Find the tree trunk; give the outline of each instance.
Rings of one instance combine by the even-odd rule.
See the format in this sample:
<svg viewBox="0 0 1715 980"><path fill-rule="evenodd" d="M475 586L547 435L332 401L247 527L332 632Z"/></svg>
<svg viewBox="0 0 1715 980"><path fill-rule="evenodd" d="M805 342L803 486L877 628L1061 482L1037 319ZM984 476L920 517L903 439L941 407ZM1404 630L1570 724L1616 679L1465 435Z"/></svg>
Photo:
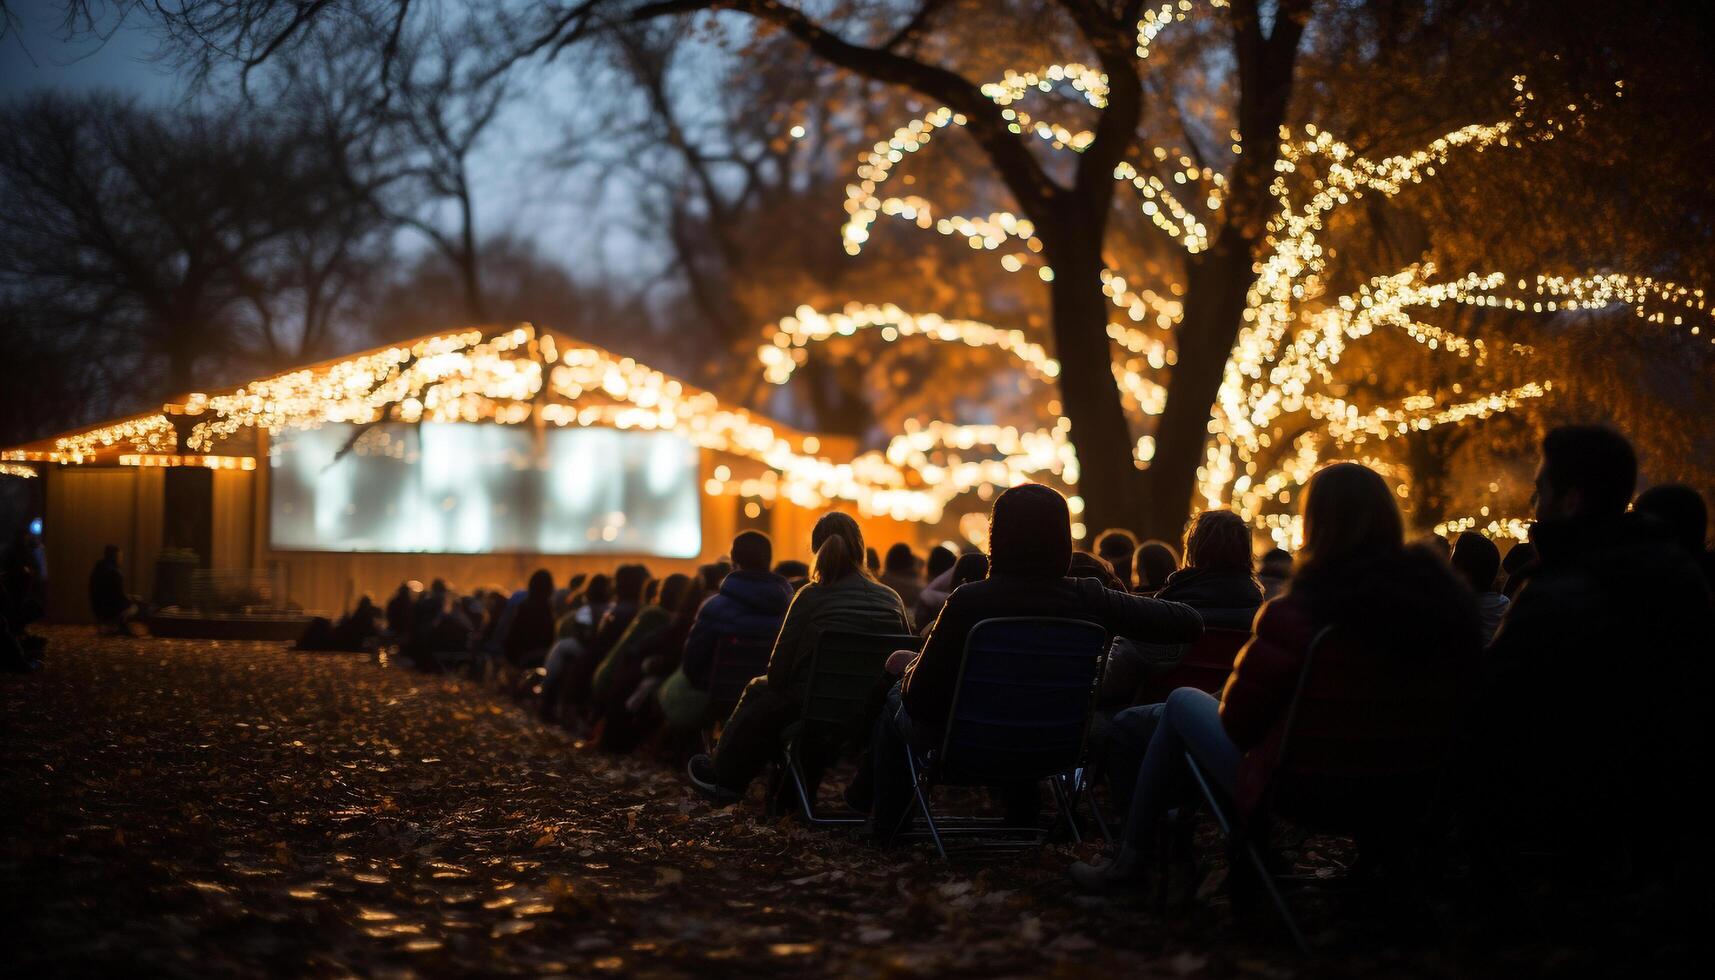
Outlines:
<svg viewBox="0 0 1715 980"><path fill-rule="evenodd" d="M1078 492L1085 502L1085 512L1075 519L1087 528L1086 542L1109 527L1135 528L1142 513L1141 475L1134 463L1134 444L1121 396L1112 373L1113 356L1106 331L1110 304L1102 291L1099 219L1094 229L1068 215L1063 233L1055 236L1048 249L1055 275L1050 291L1052 328L1061 369L1059 382L1063 416L1071 423L1070 439L1076 451L1080 472Z"/></svg>
<svg viewBox="0 0 1715 980"><path fill-rule="evenodd" d="M1145 504L1139 531L1147 537L1175 540L1188 518L1209 435L1208 425L1224 374L1224 369L1241 326L1247 293L1252 281L1250 247L1240 234L1229 230L1218 237L1211 250L1188 261L1184 316L1177 329L1177 360L1169 377L1167 402L1155 428L1155 456L1143 474Z"/></svg>

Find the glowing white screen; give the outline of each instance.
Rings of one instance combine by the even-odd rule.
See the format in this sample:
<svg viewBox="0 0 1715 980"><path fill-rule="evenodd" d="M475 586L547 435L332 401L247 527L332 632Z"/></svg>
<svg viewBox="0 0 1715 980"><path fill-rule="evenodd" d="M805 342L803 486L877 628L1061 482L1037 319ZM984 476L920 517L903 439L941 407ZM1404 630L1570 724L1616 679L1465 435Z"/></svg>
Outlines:
<svg viewBox="0 0 1715 980"><path fill-rule="evenodd" d="M546 430L538 452L536 431L529 426L473 423L425 423L419 426L385 426L367 432L353 451L335 460L353 432L344 424L279 434L270 452L271 546L286 551L583 554L616 553L688 558L701 553L698 450L677 434L578 428Z"/></svg>

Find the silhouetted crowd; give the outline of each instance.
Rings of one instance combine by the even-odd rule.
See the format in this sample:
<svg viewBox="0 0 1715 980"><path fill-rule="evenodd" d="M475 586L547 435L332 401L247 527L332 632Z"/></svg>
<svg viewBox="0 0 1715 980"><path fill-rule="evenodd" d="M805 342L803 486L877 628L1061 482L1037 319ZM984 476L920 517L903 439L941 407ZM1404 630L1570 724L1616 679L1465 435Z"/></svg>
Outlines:
<svg viewBox="0 0 1715 980"><path fill-rule="evenodd" d="M1695 799L1709 748L1710 664L1715 642L1706 505L1694 489L1660 485L1636 497L1637 463L1627 439L1603 427L1560 427L1542 441L1530 540L1505 552L1478 532L1408 543L1395 492L1372 468L1344 461L1318 469L1302 493L1302 546L1253 558L1251 527L1228 510L1195 514L1177 547L1115 530L1097 536L1093 552L1075 549L1066 499L1046 485L1017 485L994 499L986 555L895 545L879 557L847 513L825 513L811 532L812 563L774 562L769 537L749 530L732 539L729 559L658 579L641 563L557 585L545 569L516 592L402 584L383 607L367 599L305 644L346 650L382 646L423 670L467 670L533 702L541 717L610 752L647 751L682 763L691 789L718 806L738 804L765 774L764 805L820 822L854 822L883 845L925 823L940 848L931 799L937 781L987 786L1002 828L1106 835L1107 856L1070 866L1072 881L1091 893L1141 886L1160 875L1192 813L1216 812L1237 854L1268 850L1269 828L1281 823L1351 838L1361 879L1399 892L1458 878L1474 901L1500 908L1545 896L1629 895L1626 914L1666 929L1702 908L1711 837ZM817 788L830 772L850 772L831 816ZM1269 878L1272 858L1257 858L1255 875Z"/></svg>

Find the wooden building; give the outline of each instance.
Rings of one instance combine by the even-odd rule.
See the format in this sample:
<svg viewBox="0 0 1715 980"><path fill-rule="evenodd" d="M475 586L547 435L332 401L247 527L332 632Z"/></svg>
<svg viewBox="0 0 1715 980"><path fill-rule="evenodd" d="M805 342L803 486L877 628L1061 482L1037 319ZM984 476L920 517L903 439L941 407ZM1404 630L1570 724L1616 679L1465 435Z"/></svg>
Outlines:
<svg viewBox="0 0 1715 980"><path fill-rule="evenodd" d="M160 409L0 451L0 458L13 472L31 467L41 476L50 620L88 622L87 575L107 544L120 546L128 590L151 597L164 592L159 578L189 566L208 578L246 578L272 583L274 604L336 614L366 591L382 598L404 580L446 579L459 588L520 586L534 568L548 567L560 582L574 572L609 570L622 561L643 561L657 574L690 570L723 554L736 531L751 526L771 533L778 558L809 559L809 528L822 511L835 506L857 516L872 547L905 540L921 551L927 528L911 510L911 489L854 469L852 441L805 433L742 409L636 362L526 324L506 330L433 335L262 378L230 391L186 393ZM677 433L695 450L700 552L683 557L603 553L356 551L280 548L273 496L279 446L295 433L333 425L355 433L421 423L532 427L535 433L572 426Z"/></svg>

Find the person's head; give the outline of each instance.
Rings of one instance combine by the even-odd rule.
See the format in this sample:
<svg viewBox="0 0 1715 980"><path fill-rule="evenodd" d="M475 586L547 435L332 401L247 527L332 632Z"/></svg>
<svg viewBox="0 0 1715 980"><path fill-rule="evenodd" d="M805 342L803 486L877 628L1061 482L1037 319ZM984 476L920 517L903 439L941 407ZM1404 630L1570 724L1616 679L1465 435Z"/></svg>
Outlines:
<svg viewBox="0 0 1715 980"><path fill-rule="evenodd" d="M413 591L411 583L407 582L401 582L398 587L395 593L395 598L409 598Z"/></svg>
<svg viewBox="0 0 1715 980"><path fill-rule="evenodd" d="M1633 506L1635 510L1654 519L1680 548L1695 556L1703 553L1708 522L1707 508L1701 495L1694 488L1681 484L1667 484L1650 488L1639 495Z"/></svg>
<svg viewBox="0 0 1715 980"><path fill-rule="evenodd" d="M582 601L588 605L605 605L613 600L614 586L613 578L604 573L598 573L591 576L585 586L581 596Z"/></svg>
<svg viewBox="0 0 1715 980"><path fill-rule="evenodd" d="M865 548L865 566L872 576L881 572L881 566L879 556L874 548Z"/></svg>
<svg viewBox="0 0 1715 980"><path fill-rule="evenodd" d="M1299 556L1303 567L1338 567L1354 561L1398 552L1403 546L1403 522L1393 493L1383 478L1373 470L1355 462L1337 462L1315 471L1305 488L1302 501L1303 547Z"/></svg>
<svg viewBox="0 0 1715 980"><path fill-rule="evenodd" d="M777 563L773 569L774 573L790 581L797 581L806 579L809 574L809 566L804 562L793 559L786 559Z"/></svg>
<svg viewBox="0 0 1715 980"><path fill-rule="evenodd" d="M527 588L528 596L531 600L545 602L549 600L554 590L554 584L551 572L546 569L538 569L529 578Z"/></svg>
<svg viewBox="0 0 1715 980"><path fill-rule="evenodd" d="M1261 559L1259 574L1264 577L1282 579L1289 577L1291 573L1293 560L1291 554L1282 548L1272 548L1265 552Z"/></svg>
<svg viewBox="0 0 1715 980"><path fill-rule="evenodd" d="M1455 570L1479 593L1494 591L1501 564L1501 558L1497 546L1485 536L1474 531L1465 531L1459 535L1452 548L1451 562Z"/></svg>
<svg viewBox="0 0 1715 980"><path fill-rule="evenodd" d="M1126 587L1117 576L1113 567L1106 559L1082 550L1075 550L1072 555L1067 575L1076 578L1094 578L1100 581L1104 587L1115 590L1126 590Z"/></svg>
<svg viewBox="0 0 1715 980"><path fill-rule="evenodd" d="M682 573L672 573L662 580L656 598L657 604L670 611L677 610L686 592L690 582L690 577Z"/></svg>
<svg viewBox="0 0 1715 980"><path fill-rule="evenodd" d="M989 568L989 558L978 551L960 556L954 562L950 588L955 589L961 585L983 580L987 576Z"/></svg>
<svg viewBox="0 0 1715 980"><path fill-rule="evenodd" d="M996 498L992 508L989 529L990 570L993 574L1059 579L1067 574L1072 556L1069 510L1065 498L1054 489L1041 484L1027 483L1008 488Z"/></svg>
<svg viewBox="0 0 1715 980"><path fill-rule="evenodd" d="M1207 510L1193 516L1187 524L1183 539L1183 563L1186 568L1216 572L1235 572L1249 575L1253 569L1250 528L1243 519L1230 510Z"/></svg>
<svg viewBox="0 0 1715 980"><path fill-rule="evenodd" d="M1444 559L1451 560L1453 545L1447 538L1439 534L1431 533L1423 536L1419 541L1423 546L1433 551Z"/></svg>
<svg viewBox="0 0 1715 980"><path fill-rule="evenodd" d="M1502 570L1510 575L1518 571L1535 560L1537 556L1537 550L1534 544L1527 541L1522 541L1510 548L1502 559Z"/></svg>
<svg viewBox="0 0 1715 980"><path fill-rule="evenodd" d="M700 566L697 577L702 588L711 591L718 590L728 574L730 573L733 567L723 562L715 562ZM766 572L767 568L765 563L760 569Z"/></svg>
<svg viewBox="0 0 1715 980"><path fill-rule="evenodd" d="M575 595L583 589L588 580L588 573L574 573L568 580L565 590L568 595Z"/></svg>
<svg viewBox="0 0 1715 980"><path fill-rule="evenodd" d="M935 579L955 565L960 556L948 548L942 545L937 545L929 550L926 560L926 567L927 577L931 580Z"/></svg>
<svg viewBox="0 0 1715 980"><path fill-rule="evenodd" d="M649 570L643 564L625 564L616 569L613 580L613 601L636 604L642 601L645 589L650 581Z"/></svg>
<svg viewBox="0 0 1715 980"><path fill-rule="evenodd" d="M373 613L376 609L376 604L372 595L366 592L360 596L356 608L357 613L362 614Z"/></svg>
<svg viewBox="0 0 1715 980"><path fill-rule="evenodd" d="M650 578L645 587L642 599L644 604L654 604L659 594L661 583L660 579Z"/></svg>
<svg viewBox="0 0 1715 980"><path fill-rule="evenodd" d="M903 575L915 575L917 571L917 557L908 543L898 542L890 547L885 557L884 568L889 573Z"/></svg>
<svg viewBox="0 0 1715 980"><path fill-rule="evenodd" d="M106 544L103 549L103 560L114 562L118 562L120 555L120 547L114 544Z"/></svg>
<svg viewBox="0 0 1715 980"><path fill-rule="evenodd" d="M736 535L731 544L731 556L733 564L736 568L746 571L767 571L772 561L772 542L766 533L754 530L745 530Z"/></svg>
<svg viewBox="0 0 1715 980"><path fill-rule="evenodd" d="M1135 553L1134 559L1138 589L1145 591L1156 591L1163 587L1167 579L1179 566L1179 557L1171 545L1164 541L1152 539L1141 543Z"/></svg>
<svg viewBox="0 0 1715 980"><path fill-rule="evenodd" d="M1543 439L1533 498L1536 520L1541 522L1613 518L1623 513L1634 492L1637 478L1637 460L1631 444L1617 432L1602 426L1585 425L1559 427L1549 432Z"/></svg>
<svg viewBox="0 0 1715 980"><path fill-rule="evenodd" d="M442 578L437 578L432 581L430 589L431 594L438 598L443 596L448 592L449 588L448 584Z"/></svg>
<svg viewBox="0 0 1715 980"><path fill-rule="evenodd" d="M871 576L864 563L866 551L861 531L855 519L842 511L830 511L822 516L812 528L811 543L814 556L809 572L809 580L814 583L825 584L835 582L853 574Z"/></svg>
<svg viewBox="0 0 1715 980"><path fill-rule="evenodd" d="M1095 545L1095 554L1108 562L1117 577L1130 588L1137 545L1137 538L1128 530L1115 528L1104 531L1097 537Z"/></svg>

